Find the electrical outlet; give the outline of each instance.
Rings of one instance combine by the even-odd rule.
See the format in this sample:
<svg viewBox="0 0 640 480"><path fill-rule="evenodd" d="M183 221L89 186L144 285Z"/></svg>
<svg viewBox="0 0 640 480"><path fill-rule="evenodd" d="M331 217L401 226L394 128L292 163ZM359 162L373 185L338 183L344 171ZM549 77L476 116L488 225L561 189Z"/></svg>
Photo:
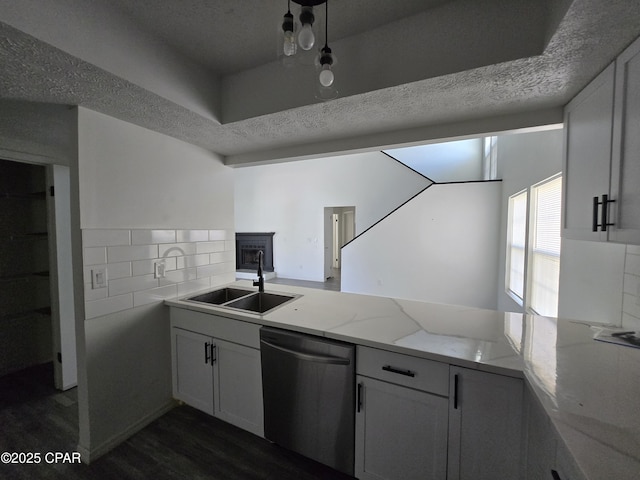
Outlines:
<svg viewBox="0 0 640 480"><path fill-rule="evenodd" d="M154 278L158 279L159 278L165 278L165 265L164 261L160 261L162 262L154 262Z"/></svg>
<svg viewBox="0 0 640 480"><path fill-rule="evenodd" d="M96 268L91 270L92 285L92 289L107 288L107 272L106 268Z"/></svg>

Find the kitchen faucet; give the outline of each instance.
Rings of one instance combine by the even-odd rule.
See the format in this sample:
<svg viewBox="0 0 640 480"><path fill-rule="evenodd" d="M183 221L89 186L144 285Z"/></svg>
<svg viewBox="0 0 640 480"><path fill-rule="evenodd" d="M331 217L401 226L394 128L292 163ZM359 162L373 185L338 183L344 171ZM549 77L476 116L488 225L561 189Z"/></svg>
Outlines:
<svg viewBox="0 0 640 480"><path fill-rule="evenodd" d="M263 258L263 251L261 250L259 251L258 252L258 263L257 274L258 278L257 280L253 282L253 286L258 286L258 291L260 292L264 292L264 278L262 270Z"/></svg>

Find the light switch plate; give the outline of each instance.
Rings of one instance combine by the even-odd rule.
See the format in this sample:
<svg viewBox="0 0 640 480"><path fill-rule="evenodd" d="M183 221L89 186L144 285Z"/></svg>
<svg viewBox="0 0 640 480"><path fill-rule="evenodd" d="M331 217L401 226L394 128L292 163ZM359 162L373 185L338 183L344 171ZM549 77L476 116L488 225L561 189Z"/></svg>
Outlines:
<svg viewBox="0 0 640 480"><path fill-rule="evenodd" d="M158 279L159 278L165 278L165 263L164 261L160 261L158 262L154 262L154 278Z"/></svg>
<svg viewBox="0 0 640 480"><path fill-rule="evenodd" d="M92 289L107 288L107 272L106 268L95 268L91 270L92 285Z"/></svg>

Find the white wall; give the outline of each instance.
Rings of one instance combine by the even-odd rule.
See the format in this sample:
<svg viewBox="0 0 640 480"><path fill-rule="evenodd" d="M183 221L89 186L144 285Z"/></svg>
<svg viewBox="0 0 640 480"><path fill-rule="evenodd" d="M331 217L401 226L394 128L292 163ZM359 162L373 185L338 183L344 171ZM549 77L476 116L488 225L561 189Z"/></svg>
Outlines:
<svg viewBox="0 0 640 480"><path fill-rule="evenodd" d="M497 251L499 224L500 182L481 182L475 183L434 185L342 249L342 280L341 287L343 291L494 309L496 305Z"/></svg>
<svg viewBox="0 0 640 480"><path fill-rule="evenodd" d="M436 182L468 181L483 180L482 162L483 158L483 138L478 138L471 139L385 150L385 152L403 163Z"/></svg>
<svg viewBox="0 0 640 480"><path fill-rule="evenodd" d="M235 212L236 232L274 231L274 263L276 274L280 277L319 281L324 281L324 207L354 206L356 213L356 234L360 233L429 184L424 178L380 152L365 153L270 165L234 169L235 185Z"/></svg>
<svg viewBox="0 0 640 480"><path fill-rule="evenodd" d="M84 362L79 380L80 437L79 450L85 460L93 460L172 406L169 325L168 312L161 300L190 290L234 281L234 265L233 172L214 154L180 141L80 107L78 117L80 215L83 241L85 319L80 330ZM107 268L109 279L107 288L91 290L91 268ZM156 279L153 274L153 262L161 259L170 265L165 279Z"/></svg>

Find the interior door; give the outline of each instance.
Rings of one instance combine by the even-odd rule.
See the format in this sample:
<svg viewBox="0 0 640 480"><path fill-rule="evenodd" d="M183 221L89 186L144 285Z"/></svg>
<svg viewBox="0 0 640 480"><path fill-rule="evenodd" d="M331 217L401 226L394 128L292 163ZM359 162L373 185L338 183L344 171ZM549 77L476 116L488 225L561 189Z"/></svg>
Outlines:
<svg viewBox="0 0 640 480"><path fill-rule="evenodd" d="M59 165L52 165L48 172L49 179L48 184L54 189L49 191L48 223L51 234L49 238L50 266L50 283L52 310L52 323L54 359L54 382L57 389L66 390L77 385L76 337L73 280L71 242L70 172L68 167Z"/></svg>
<svg viewBox="0 0 640 480"><path fill-rule="evenodd" d="M325 207L324 210L324 279L326 280L332 276L333 250L332 246L333 244L333 226L332 222L333 216L333 208L329 207Z"/></svg>

